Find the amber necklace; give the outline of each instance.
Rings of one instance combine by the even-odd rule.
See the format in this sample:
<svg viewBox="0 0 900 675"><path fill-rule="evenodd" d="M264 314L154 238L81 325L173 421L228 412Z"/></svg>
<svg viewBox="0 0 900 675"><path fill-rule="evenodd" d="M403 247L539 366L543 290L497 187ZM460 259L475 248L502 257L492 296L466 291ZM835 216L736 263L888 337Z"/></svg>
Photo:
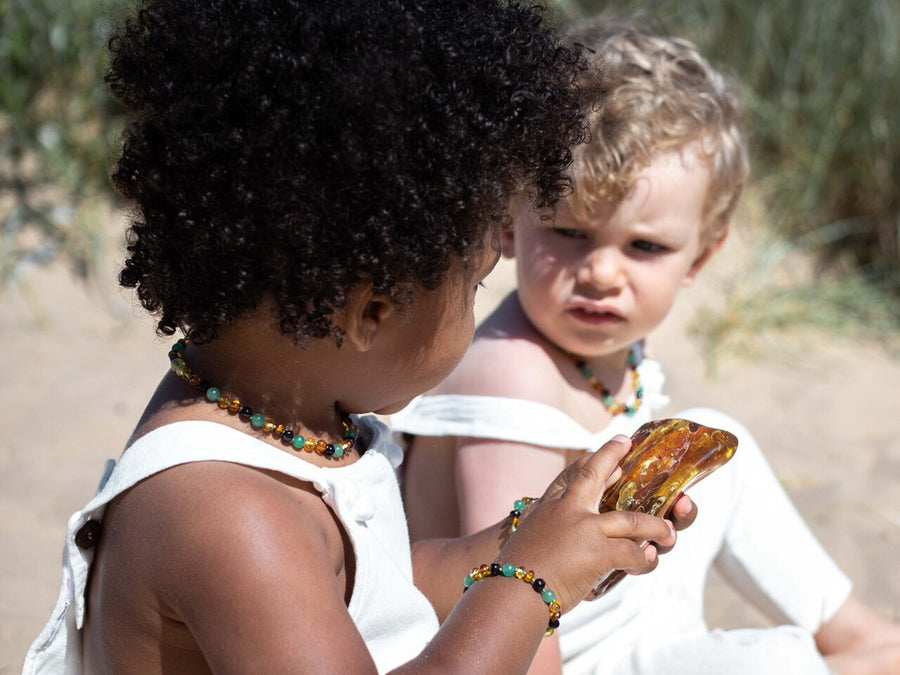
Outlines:
<svg viewBox="0 0 900 675"><path fill-rule="evenodd" d="M587 380L589 385L598 392L604 405L612 416L624 413L632 416L640 407L643 396L643 390L637 368L638 358L635 348L632 346L626 358L626 366L631 370L633 389L633 394L628 403L623 403L615 399L609 390L595 375L593 371L588 365L586 359L561 349L574 363L576 367Z"/></svg>
<svg viewBox="0 0 900 675"><path fill-rule="evenodd" d="M276 423L261 413L254 413L250 407L243 405L239 399L223 395L219 389L197 375L183 359L189 340L183 337L173 345L169 354L171 368L180 378L203 393L207 401L217 404L219 408L233 414L248 422L254 429L266 434L270 434L296 450L303 450L327 457L340 458L346 452L353 448L359 433L359 428L352 420L348 413L339 410L343 429L343 440L339 443L329 443L322 439L307 438L289 429L283 424Z"/></svg>

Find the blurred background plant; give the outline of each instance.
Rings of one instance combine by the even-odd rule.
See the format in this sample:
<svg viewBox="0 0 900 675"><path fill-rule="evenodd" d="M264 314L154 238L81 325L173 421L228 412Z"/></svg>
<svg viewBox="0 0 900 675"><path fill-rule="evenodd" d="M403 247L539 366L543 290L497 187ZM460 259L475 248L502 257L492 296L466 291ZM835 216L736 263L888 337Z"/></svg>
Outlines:
<svg viewBox="0 0 900 675"><path fill-rule="evenodd" d="M752 342L761 332L813 326L831 333L876 336L896 348L900 317L900 72L900 4L894 0L870 0L862 4L846 0L618 0L613 3L594 0L556 0L566 22L576 22L606 9L646 17L658 30L692 40L713 63L737 79L748 110L748 127L753 169L738 226L758 229L755 247L744 271L728 282L726 307L703 313L698 322L711 354L725 345Z"/></svg>
<svg viewBox="0 0 900 675"><path fill-rule="evenodd" d="M0 292L33 265L41 265L60 259L70 264L76 276L89 279L101 251L113 193L107 177L111 149L120 129L120 108L109 96L103 84L108 18L114 10L111 0L0 0L0 229Z"/></svg>
<svg viewBox="0 0 900 675"><path fill-rule="evenodd" d="M759 236L741 271L726 282L727 305L699 316L710 354L729 344L743 344L764 332L811 325L833 333L866 334L892 341L900 328L900 205L898 179L900 153L900 4L893 0L871 0L862 4L846 0L629 0L550 0L564 22L573 23L610 7L620 13L641 13L660 30L693 40L712 61L738 79L748 108L753 174L739 219ZM0 0L0 292L33 265L63 260L82 278L89 278L108 234L109 212L117 206L107 175L121 126L121 112L102 83L108 22L126 0Z"/></svg>

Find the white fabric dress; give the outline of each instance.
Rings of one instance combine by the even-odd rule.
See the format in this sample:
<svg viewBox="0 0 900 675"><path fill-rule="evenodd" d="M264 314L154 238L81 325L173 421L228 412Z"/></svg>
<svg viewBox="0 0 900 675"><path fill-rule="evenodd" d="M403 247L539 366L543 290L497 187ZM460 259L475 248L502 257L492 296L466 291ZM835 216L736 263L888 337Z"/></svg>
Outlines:
<svg viewBox="0 0 900 675"><path fill-rule="evenodd" d="M360 446L367 450L354 464L332 468L319 467L232 428L211 422L192 421L170 424L146 434L127 449L117 465L110 459L96 497L69 519L63 555L63 582L52 616L27 653L23 673L77 674L82 672L81 635L85 611L85 589L94 549L81 549L75 542L76 533L90 520L101 521L108 501L143 479L172 466L195 461L226 461L275 471L311 483L339 517L352 542L356 558L354 589L348 609L380 672L386 672L418 655L438 629L437 617L427 598L413 585L409 539L395 472L402 455L385 426L372 416L360 419Z"/></svg>
<svg viewBox="0 0 900 675"><path fill-rule="evenodd" d="M789 500L749 432L735 420L715 410L697 408L670 415L733 431L739 438L738 450L730 462L689 490L700 513L693 526L680 533L678 543L652 574L628 577L599 600L582 603L563 617L558 633L565 675L599 674L622 675L774 675L825 675L829 670L816 648L811 635L838 610L850 593L851 583L817 542ZM426 436L449 435L500 439L547 447L594 450L618 432L629 435L669 402L662 392L664 377L658 363L644 358L637 369L645 389L644 403L634 416L618 415L603 431L593 434L556 408L530 400L479 396L444 395L420 397L390 420L393 430ZM712 563L747 598L779 625L771 628L710 632L703 618L703 592L707 571Z"/></svg>

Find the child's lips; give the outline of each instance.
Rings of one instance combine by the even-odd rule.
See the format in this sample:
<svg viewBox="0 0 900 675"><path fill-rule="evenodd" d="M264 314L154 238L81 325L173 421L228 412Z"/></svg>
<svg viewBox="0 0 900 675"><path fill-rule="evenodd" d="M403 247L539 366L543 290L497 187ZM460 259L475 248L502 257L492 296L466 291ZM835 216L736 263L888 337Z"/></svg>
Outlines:
<svg viewBox="0 0 900 675"><path fill-rule="evenodd" d="M583 307L570 308L569 313L578 320L593 325L608 325L622 322L625 319L620 315L610 310L591 309Z"/></svg>

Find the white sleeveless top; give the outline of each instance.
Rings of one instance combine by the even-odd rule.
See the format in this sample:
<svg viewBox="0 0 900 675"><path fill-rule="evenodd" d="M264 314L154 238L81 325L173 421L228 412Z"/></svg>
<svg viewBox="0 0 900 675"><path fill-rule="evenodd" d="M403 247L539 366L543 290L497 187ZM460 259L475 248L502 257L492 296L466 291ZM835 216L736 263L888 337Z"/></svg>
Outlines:
<svg viewBox="0 0 900 675"><path fill-rule="evenodd" d="M339 517L352 542L356 558L354 587L348 609L380 672L386 672L417 656L438 629L438 619L429 601L413 584L410 544L395 471L403 456L386 427L374 417L360 418L360 446L368 448L356 463L339 467L319 467L235 429L212 422L189 421L163 426L140 438L124 452L118 464L109 459L96 497L69 518L63 556L63 581L53 614L27 653L23 673L81 674L82 670L81 638L85 609L85 589L94 548L82 549L75 542L76 535L89 520L101 521L107 504L139 481L175 465L200 461L226 461L279 472L312 484Z"/></svg>
<svg viewBox="0 0 900 675"><path fill-rule="evenodd" d="M739 450L727 465L689 491L701 509L694 525L679 534L677 545L651 574L627 577L617 586L594 602L582 602L565 615L558 632L564 675L655 675L659 673L744 675L781 672L780 667L766 664L791 664L792 674L825 675L828 670L811 637L841 606L851 592L851 583L813 536L779 484L754 438L740 423L721 412L702 407L676 412L675 416L731 431L739 437ZM593 434L557 408L531 400L488 396L442 395L420 397L390 420L393 430L423 436L450 436L490 438L548 447L594 451L616 434L630 435L669 403L662 393L664 375L658 362L643 359L637 368L645 391L642 407L632 415L618 414L607 427ZM706 574L712 564L738 589L775 621L797 624L772 628L709 632L703 614Z"/></svg>
<svg viewBox="0 0 900 675"><path fill-rule="evenodd" d="M390 417L391 428L395 431L421 436L450 436L491 438L546 447L594 451L617 434L631 435L638 427L654 418L654 414L669 404L669 397L662 393L665 378L659 363L643 357L636 368L644 390L641 407L632 415L616 415L605 428L595 433L589 431L562 411L552 406L528 399L491 396L459 395L424 395L415 399L406 408Z"/></svg>

